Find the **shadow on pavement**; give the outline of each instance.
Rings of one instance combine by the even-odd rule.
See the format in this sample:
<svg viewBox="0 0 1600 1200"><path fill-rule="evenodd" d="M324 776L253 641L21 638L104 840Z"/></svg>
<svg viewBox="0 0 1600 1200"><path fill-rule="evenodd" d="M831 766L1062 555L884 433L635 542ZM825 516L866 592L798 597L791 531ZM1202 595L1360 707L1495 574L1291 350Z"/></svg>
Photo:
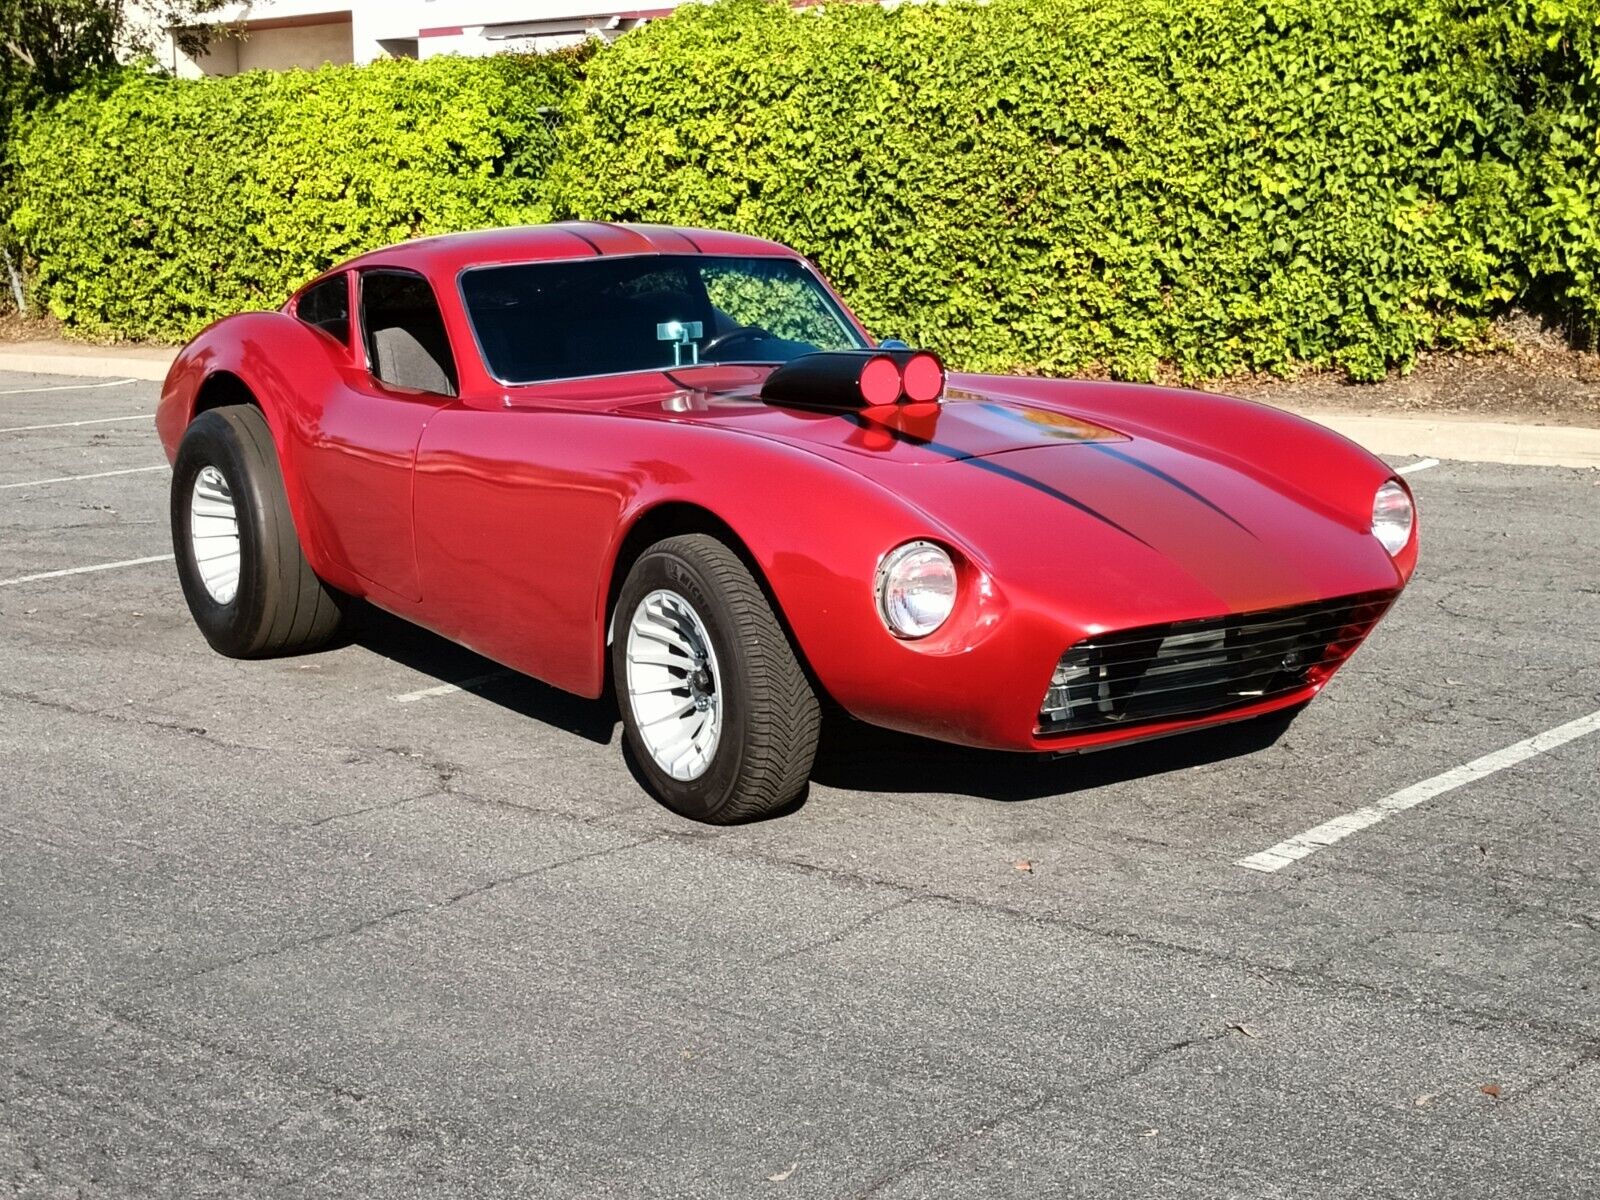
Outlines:
<svg viewBox="0 0 1600 1200"><path fill-rule="evenodd" d="M1287 731L1299 709L1238 723L1086 754L1050 757L970 749L884 730L839 716L826 722L812 777L815 782L844 789L890 793L946 793L1010 802L1060 795L1198 766L1259 751L1273 745Z"/></svg>
<svg viewBox="0 0 1600 1200"><path fill-rule="evenodd" d="M424 629L372 607L362 604L352 616L350 642L445 684L468 684L463 688L519 715L551 725L600 745L610 744L617 726L617 711L609 695L597 701L567 693L504 667ZM419 690L428 684L419 680Z"/></svg>
<svg viewBox="0 0 1600 1200"><path fill-rule="evenodd" d="M956 794L1002 801L1019 801L1064 794L1193 767L1255 752L1276 743L1293 721L1296 711L1119 748L1057 758L970 749L881 729L852 720L837 711L828 713L812 775L815 782L843 789L871 792ZM618 713L610 695L596 701L578 697L509 670L454 643L379 610L363 605L352 621L351 642L442 683L458 685L510 711L606 746L617 737ZM644 784L630 758L629 770Z"/></svg>

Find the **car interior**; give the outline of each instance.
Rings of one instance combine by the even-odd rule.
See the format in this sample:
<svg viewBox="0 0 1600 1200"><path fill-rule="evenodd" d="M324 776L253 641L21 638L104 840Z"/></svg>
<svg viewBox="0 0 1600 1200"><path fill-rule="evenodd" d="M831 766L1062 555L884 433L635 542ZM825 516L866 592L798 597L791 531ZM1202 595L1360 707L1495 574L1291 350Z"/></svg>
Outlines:
<svg viewBox="0 0 1600 1200"><path fill-rule="evenodd" d="M305 290L296 303L295 314L300 320L324 332L342 345L349 345L349 313L348 274L340 273L324 280Z"/></svg>
<svg viewBox="0 0 1600 1200"><path fill-rule="evenodd" d="M361 275L361 316L369 365L374 377L391 386L450 396L458 395L458 376L439 308L430 286L420 274L379 268Z"/></svg>

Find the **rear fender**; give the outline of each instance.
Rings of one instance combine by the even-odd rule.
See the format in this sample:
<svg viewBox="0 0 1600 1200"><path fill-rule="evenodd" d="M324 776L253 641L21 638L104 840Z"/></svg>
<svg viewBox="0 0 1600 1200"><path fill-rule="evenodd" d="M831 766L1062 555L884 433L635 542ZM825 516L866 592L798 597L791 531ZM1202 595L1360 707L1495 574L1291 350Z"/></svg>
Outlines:
<svg viewBox="0 0 1600 1200"><path fill-rule="evenodd" d="M156 415L156 429L169 460L174 462L185 430L199 412L210 406L218 385L230 378L247 392L250 402L261 410L272 435L291 512L302 547L317 574L338 588L359 593L364 587L331 553L328 540L313 517L298 467L306 447L313 438L329 391L348 362L335 341L282 312L255 312L228 317L208 327L182 350L166 377Z"/></svg>

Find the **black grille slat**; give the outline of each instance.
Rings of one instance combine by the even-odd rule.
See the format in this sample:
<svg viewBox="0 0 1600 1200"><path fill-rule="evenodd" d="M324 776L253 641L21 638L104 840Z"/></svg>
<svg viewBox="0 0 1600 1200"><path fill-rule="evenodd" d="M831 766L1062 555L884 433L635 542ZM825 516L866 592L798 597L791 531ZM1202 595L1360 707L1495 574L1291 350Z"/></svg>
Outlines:
<svg viewBox="0 0 1600 1200"><path fill-rule="evenodd" d="M1343 658L1362 641L1393 599L1392 593L1375 593L1297 607L1144 627L1092 637L1069 648L1061 658L1040 712L1039 730L1046 733L1090 729L1186 715L1202 715L1298 690L1308 684L1311 671Z"/></svg>
<svg viewBox="0 0 1600 1200"><path fill-rule="evenodd" d="M1113 682L1132 677L1178 673L1184 670L1205 668L1205 660L1230 651L1224 649L1214 651L1209 655L1198 653L1183 659L1163 658L1154 664L1145 660L1116 664L1108 668L1106 678ZM1295 644L1289 643L1272 650L1239 658L1229 659L1232 663L1281 659L1290 651L1298 648ZM1306 644L1325 650L1337 648L1361 641L1360 635Z"/></svg>
<svg viewBox="0 0 1600 1200"><path fill-rule="evenodd" d="M1095 650L1115 648L1120 650L1147 643L1159 643L1171 637L1214 629L1209 623L1197 629L1191 621L1168 627L1167 632L1152 634L1123 641L1088 641L1076 644L1073 649ZM1293 634L1281 635L1276 641L1291 636L1298 636L1302 633L1335 631L1353 622L1354 615L1353 611L1331 614L1311 630L1298 630ZM1287 623L1282 621L1260 626L1251 625L1247 627L1252 633L1255 629L1278 628Z"/></svg>
<svg viewBox="0 0 1600 1200"><path fill-rule="evenodd" d="M1139 688L1137 695L1141 698L1215 686L1218 678L1213 674L1205 678L1191 682ZM1275 675L1282 673L1281 668L1273 668L1228 675L1226 682L1235 685L1258 679L1268 679ZM1320 659L1306 666L1320 665L1323 660ZM1083 685L1092 692L1093 684Z"/></svg>

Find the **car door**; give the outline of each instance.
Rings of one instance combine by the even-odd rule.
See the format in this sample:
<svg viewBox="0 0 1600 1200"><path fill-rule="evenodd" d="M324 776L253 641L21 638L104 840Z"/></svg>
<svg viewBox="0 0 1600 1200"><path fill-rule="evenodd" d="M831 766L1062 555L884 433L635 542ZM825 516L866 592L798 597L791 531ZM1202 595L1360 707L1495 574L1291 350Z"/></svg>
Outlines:
<svg viewBox="0 0 1600 1200"><path fill-rule="evenodd" d="M418 444L430 418L453 401L459 386L456 365L436 296L425 276L410 270L382 267L362 270L344 283L354 295L357 320L344 332L350 360L332 393L324 401L304 472L312 502L336 554L362 579L412 602L421 597L413 521L413 474ZM336 295L319 296L311 288L298 301L296 315L310 324L332 307ZM331 285L340 275L317 286Z"/></svg>

